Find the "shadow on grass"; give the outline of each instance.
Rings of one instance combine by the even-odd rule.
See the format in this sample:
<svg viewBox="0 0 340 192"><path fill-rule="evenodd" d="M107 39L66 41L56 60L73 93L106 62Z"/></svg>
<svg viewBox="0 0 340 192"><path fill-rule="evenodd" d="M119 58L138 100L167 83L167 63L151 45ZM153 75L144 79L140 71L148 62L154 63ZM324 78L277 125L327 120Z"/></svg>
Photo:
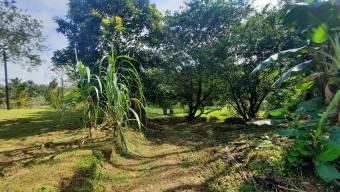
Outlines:
<svg viewBox="0 0 340 192"><path fill-rule="evenodd" d="M95 191L92 183L96 176L97 164L93 162L89 162L89 164L87 165L76 168L75 172L72 178L64 181L62 181L60 189L61 192L74 192L78 191L87 192L91 192Z"/></svg>
<svg viewBox="0 0 340 192"><path fill-rule="evenodd" d="M66 112L63 117L62 117L60 112L56 111L49 111L40 111L33 113L27 118L22 118L0 121L0 139L6 140L13 139L25 139L25 137L39 135L62 130L73 130L79 128L81 124L79 113L75 112Z"/></svg>
<svg viewBox="0 0 340 192"><path fill-rule="evenodd" d="M155 119L149 120L147 128L144 133L148 140L149 140L156 144L170 144L180 146L185 146L194 149L202 149L218 145L225 144L239 138L245 134L255 134L260 135L274 130L274 128L266 125L262 126L254 125L227 125L222 123L206 122L188 122L183 118L171 118L169 119Z"/></svg>
<svg viewBox="0 0 340 192"><path fill-rule="evenodd" d="M92 149L98 148L104 144L102 143L107 143L111 138L99 138L95 139L88 139L84 145L82 140L76 140L65 142L56 143L54 146L44 148L38 147L29 147L21 149L12 150L8 151L0 152L0 156L6 157L10 160L6 161L0 161L0 178L4 169L15 165L20 164L25 167L29 166L33 164L41 164L49 162L53 162L54 157L61 154L66 152L70 152L81 149L83 150Z"/></svg>

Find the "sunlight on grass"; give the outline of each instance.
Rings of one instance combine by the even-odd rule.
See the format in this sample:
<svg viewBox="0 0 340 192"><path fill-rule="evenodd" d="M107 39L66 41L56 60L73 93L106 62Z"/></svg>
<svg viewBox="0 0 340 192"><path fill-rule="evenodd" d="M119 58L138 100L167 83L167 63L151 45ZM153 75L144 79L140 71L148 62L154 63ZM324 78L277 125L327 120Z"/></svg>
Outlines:
<svg viewBox="0 0 340 192"><path fill-rule="evenodd" d="M227 118L236 116L236 111L229 107L224 107L221 109L219 109L215 107L207 107L205 108L205 112L211 112L207 114L204 114L200 117L205 117L209 120L212 120L223 121ZM176 117L186 117L187 115L187 111L185 108L177 107L179 106L174 107L174 113L172 114L163 115L163 111L160 107L154 106L147 106L146 109L148 118L157 118ZM197 112L198 116L199 112Z"/></svg>
<svg viewBox="0 0 340 192"><path fill-rule="evenodd" d="M43 112L50 112L54 111L53 109L43 108L39 109L14 109L10 110L0 109L0 121L9 120L11 120L23 118L37 118L37 114L39 114Z"/></svg>

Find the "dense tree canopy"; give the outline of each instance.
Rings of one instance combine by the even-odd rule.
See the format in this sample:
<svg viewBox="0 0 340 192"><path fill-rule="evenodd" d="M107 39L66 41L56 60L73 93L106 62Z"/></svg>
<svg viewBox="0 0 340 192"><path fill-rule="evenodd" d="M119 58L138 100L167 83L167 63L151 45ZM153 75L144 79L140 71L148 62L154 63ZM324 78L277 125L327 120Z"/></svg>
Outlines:
<svg viewBox="0 0 340 192"><path fill-rule="evenodd" d="M220 64L214 56L210 54L209 49L228 33L236 25L246 18L248 13L251 9L247 2L239 1L220 0L216 1L193 0L191 1L186 1L186 7L182 10L171 15L165 16L164 41L161 46L165 59L166 67L172 74L177 79L174 85L178 96L184 104L188 105L189 110L188 115L188 119L193 120L197 115L198 117L204 113L204 106L210 102L211 104L213 96L220 87L220 82L216 75L221 71ZM199 110L200 114L196 114Z"/></svg>
<svg viewBox="0 0 340 192"><path fill-rule="evenodd" d="M270 92L274 90L273 85L282 72L280 67L272 67L263 73L255 75L249 75L257 65L270 56L279 51L302 46L306 43L297 36L283 27L276 18L277 15L275 10L265 10L259 13L254 12L254 16L244 23L234 28L224 39L220 41L218 45L213 48L215 55L224 65L224 69L225 73L223 73L224 93L226 101L246 120L257 117L256 115L260 108L262 103ZM285 66L290 61L280 60L280 65Z"/></svg>
<svg viewBox="0 0 340 192"><path fill-rule="evenodd" d="M69 10L66 19L58 18L56 20L58 27L57 31L65 35L69 42L68 46L64 49L56 51L52 60L56 65L75 64L76 60L74 49L76 49L78 58L84 62L87 66L96 65L96 62L101 59L102 55L106 53L110 53L112 49L118 54L124 54L129 55L137 59L142 55L146 48L158 43L158 36L161 31L161 21L162 17L160 13L156 8L154 4L150 4L148 0L105 0L101 1L93 0L69 0ZM95 67L91 66L92 69L99 70Z"/></svg>

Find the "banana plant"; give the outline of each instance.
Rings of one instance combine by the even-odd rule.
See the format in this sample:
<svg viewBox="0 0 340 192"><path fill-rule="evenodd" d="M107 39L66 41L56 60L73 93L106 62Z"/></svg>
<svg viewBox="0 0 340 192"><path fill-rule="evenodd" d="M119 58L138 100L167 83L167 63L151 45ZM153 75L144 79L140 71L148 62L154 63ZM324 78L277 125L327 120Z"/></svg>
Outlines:
<svg viewBox="0 0 340 192"><path fill-rule="evenodd" d="M305 60L300 64L296 65L289 69L285 68L285 71L273 86L279 88L282 84L290 79L294 76L306 72L313 73L304 78L302 82L308 82L322 78L334 84L339 85L340 81L340 43L339 39L340 19L339 15L340 5L339 1L332 0L328 1L319 1L315 0L310 3L301 3L289 4L282 12L281 18L284 25L306 37L309 43L306 46L281 52L270 57L253 70L252 74L258 73L276 65L283 58L292 56L297 60L306 53L313 53L314 57L310 60ZM340 130L338 125L332 126L328 122L328 117L335 112L339 113L338 107L340 100L340 90L338 90L333 97L329 104L321 115L317 114L320 112L320 105L314 105L316 100L307 101L303 103L304 113L309 115L311 119L307 120L302 125L299 119L301 110L294 113L297 116L288 129L282 129L278 130L280 135L295 138L293 146L287 153L287 161L292 164L304 165L306 159L310 160L314 165L317 173L325 182L333 182L339 185L340 175L340 168L337 163L340 157ZM271 112L274 114L286 113L286 110L281 109ZM317 70L311 71L312 64L314 64ZM329 51L329 47L334 48ZM313 108L315 110L308 110Z"/></svg>

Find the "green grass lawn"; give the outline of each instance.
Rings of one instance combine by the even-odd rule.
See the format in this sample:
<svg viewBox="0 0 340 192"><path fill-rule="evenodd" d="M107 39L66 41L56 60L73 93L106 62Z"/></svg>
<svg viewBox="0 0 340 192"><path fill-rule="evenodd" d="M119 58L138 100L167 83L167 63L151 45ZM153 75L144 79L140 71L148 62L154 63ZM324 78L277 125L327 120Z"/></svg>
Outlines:
<svg viewBox="0 0 340 192"><path fill-rule="evenodd" d="M111 158L107 161L103 160L102 151L112 146L110 132L99 130L94 130L92 139L86 139L87 133L81 128L79 112L67 112L62 119L59 111L47 109L19 109L8 111L0 110L0 192L40 191L59 192L85 191L92 192L115 191L188 191L235 192L272 191L279 190L281 186L296 191L306 191L300 183L307 182L318 187L319 191L331 192L338 191L331 186L325 184L313 176L299 172L293 172L285 167L283 159L285 146L289 144L287 139L278 139L270 128L242 125L234 129L218 122L190 122L176 121L176 116L182 116L186 113L181 109L175 109L174 117L167 119L159 108L147 108L147 113L155 118L165 117L164 121L151 121L144 132L126 130L126 138L130 149L135 152L138 156L127 156L112 148ZM212 113L207 116L216 116L220 121L233 114L226 109ZM269 181L275 185L268 185Z"/></svg>
<svg viewBox="0 0 340 192"><path fill-rule="evenodd" d="M46 109L14 109L9 111L5 110L0 110L0 151L7 150L13 148L17 148L35 144L40 144L51 141L66 138L74 131L80 127L80 118L79 113L75 112L67 112L63 115L59 112L54 110L45 108Z"/></svg>
<svg viewBox="0 0 340 192"><path fill-rule="evenodd" d="M80 147L82 138L86 137L86 131L81 129L80 112L67 112L62 115L60 112L52 109L44 108L42 109L14 109L9 111L5 110L0 110L0 175L4 175L0 180L0 191L68 191L70 182L76 171L76 167L82 160L92 157L92 148L102 143L100 142L93 142L85 143L84 147ZM95 133L93 139L98 139L106 137L102 132ZM81 189L81 183L73 184L75 188ZM102 181L97 179L97 182L102 183ZM102 170L98 168L100 174ZM84 178L89 180L94 178Z"/></svg>
<svg viewBox="0 0 340 192"><path fill-rule="evenodd" d="M174 107L174 112L173 114L163 115L163 111L161 108L154 106L147 106L146 109L148 118L159 118L178 117L183 117L187 116L187 112L186 109L179 107ZM227 118L230 117L237 116L237 115L234 110L229 107L223 107L222 109L218 109L214 107L206 107L205 109L205 113L208 112L212 111L213 112L206 114L204 114L200 117L206 117L209 121L209 119L214 118L218 120L219 121L223 121Z"/></svg>

